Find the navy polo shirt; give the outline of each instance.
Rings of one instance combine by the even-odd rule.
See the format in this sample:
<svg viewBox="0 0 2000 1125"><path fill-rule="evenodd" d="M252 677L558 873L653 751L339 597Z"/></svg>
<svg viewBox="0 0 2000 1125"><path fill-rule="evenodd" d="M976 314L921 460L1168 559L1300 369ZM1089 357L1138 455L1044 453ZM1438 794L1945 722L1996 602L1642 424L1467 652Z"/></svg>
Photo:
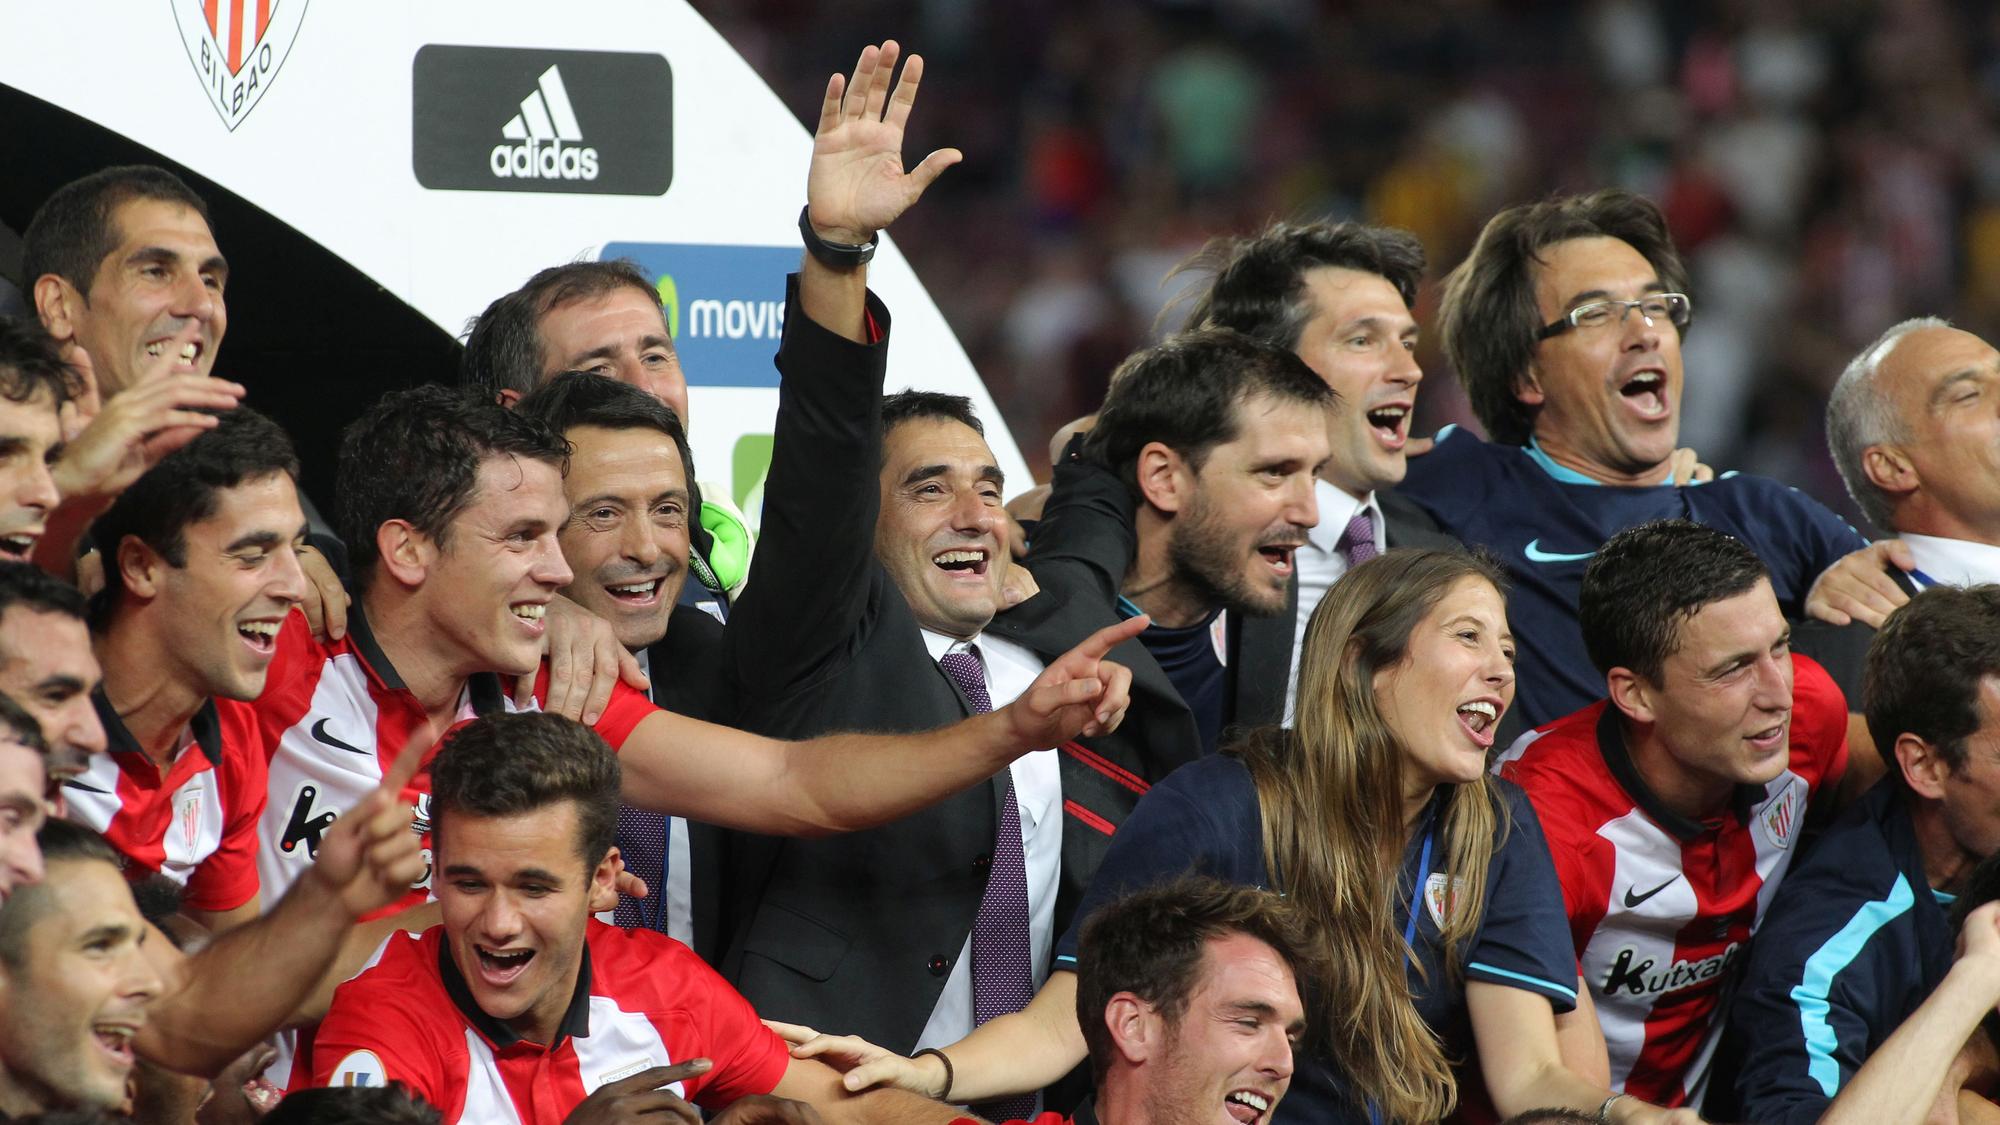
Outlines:
<svg viewBox="0 0 2000 1125"><path fill-rule="evenodd" d="M1467 544L1485 547L1507 568L1512 584L1507 611L1519 650L1516 709L1525 730L1544 726L1602 698L1606 682L1589 660L1576 614L1581 581L1589 559L1604 542L1622 530L1654 519L1683 518L1722 530L1747 544L1769 568L1774 593L1788 617L1799 617L1811 585L1827 567L1868 542L1838 515L1797 490L1768 478L1730 473L1698 486L1609 487L1557 464L1532 443L1525 447L1486 442L1453 426L1445 428L1431 452L1409 459L1409 474L1396 491L1426 508L1443 528Z"/></svg>
<svg viewBox="0 0 2000 1125"><path fill-rule="evenodd" d="M1068 930L1057 943L1054 968L1075 970L1082 922L1100 906L1127 891L1195 872L1236 884L1272 887L1264 859L1260 805L1248 768L1237 758L1224 753L1188 764L1153 786L1118 830ZM1524 989L1546 997L1558 1012L1575 1008L1577 976L1561 892L1537 818L1521 791L1510 782L1495 781L1511 821L1488 869L1485 918L1466 949L1464 978ZM1443 838L1436 837L1424 870L1424 842L1431 839L1443 796L1431 802L1405 850L1394 924L1407 929L1413 896L1419 904L1413 945L1424 973L1409 973L1413 999L1421 1018L1444 1037L1448 1054L1463 1058L1472 1054L1462 983L1446 973L1434 904L1449 883ZM1300 1055L1284 1106L1288 1120L1368 1123L1368 1112L1348 1095L1336 1065L1324 1058Z"/></svg>

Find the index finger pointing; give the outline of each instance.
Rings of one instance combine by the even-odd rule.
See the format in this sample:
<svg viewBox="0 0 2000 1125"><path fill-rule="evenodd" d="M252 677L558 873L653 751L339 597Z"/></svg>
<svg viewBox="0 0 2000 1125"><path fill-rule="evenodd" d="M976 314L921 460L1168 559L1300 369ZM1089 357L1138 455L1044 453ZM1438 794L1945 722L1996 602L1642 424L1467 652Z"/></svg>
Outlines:
<svg viewBox="0 0 2000 1125"><path fill-rule="evenodd" d="M1072 652L1091 658L1101 658L1117 645L1142 633L1150 624L1150 616L1143 614L1100 629L1075 647Z"/></svg>
<svg viewBox="0 0 2000 1125"><path fill-rule="evenodd" d="M713 1064L706 1058L696 1058L668 1066L653 1067L600 1088L600 1092L608 1091L614 1094L626 1094L656 1089L674 1082L697 1076L709 1070Z"/></svg>

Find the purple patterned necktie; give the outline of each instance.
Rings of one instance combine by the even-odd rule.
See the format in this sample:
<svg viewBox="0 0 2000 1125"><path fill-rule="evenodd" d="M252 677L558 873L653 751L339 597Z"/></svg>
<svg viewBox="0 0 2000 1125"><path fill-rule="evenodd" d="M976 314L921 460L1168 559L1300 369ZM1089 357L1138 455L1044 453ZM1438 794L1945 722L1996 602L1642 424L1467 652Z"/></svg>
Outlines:
<svg viewBox="0 0 2000 1125"><path fill-rule="evenodd" d="M1028 897L1020 813L1010 774L993 851L988 880L977 912L972 937L972 977L975 1026L1026 1007L1033 994ZM965 695L975 714L992 711L983 665L976 650L956 650L940 658L941 667ZM1034 1095L996 1100L981 1107L982 1115L997 1121L1027 1118L1034 1111Z"/></svg>
<svg viewBox="0 0 2000 1125"><path fill-rule="evenodd" d="M1375 543L1374 521L1371 513L1365 506L1347 524L1335 546L1335 550L1347 560L1349 570L1375 557L1378 553Z"/></svg>

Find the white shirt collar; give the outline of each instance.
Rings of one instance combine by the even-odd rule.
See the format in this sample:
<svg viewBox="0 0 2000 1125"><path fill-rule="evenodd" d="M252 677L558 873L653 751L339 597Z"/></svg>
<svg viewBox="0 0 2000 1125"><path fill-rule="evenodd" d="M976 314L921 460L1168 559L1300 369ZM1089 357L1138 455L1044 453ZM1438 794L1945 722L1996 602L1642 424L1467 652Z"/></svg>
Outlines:
<svg viewBox="0 0 2000 1125"><path fill-rule="evenodd" d="M975 648L978 638L968 641L962 640L920 627L920 633L933 660L939 660L949 652L971 650Z"/></svg>
<svg viewBox="0 0 2000 1125"><path fill-rule="evenodd" d="M1909 547L1918 569L1935 582L1959 586L2000 582L2000 546L1965 540L1905 533L1901 538Z"/></svg>
<svg viewBox="0 0 2000 1125"><path fill-rule="evenodd" d="M1373 490L1359 498L1322 479L1315 479L1315 495L1319 511L1319 522L1309 533L1309 541L1323 553L1332 554L1349 522L1363 510L1369 511L1374 520L1379 548L1383 530L1383 518Z"/></svg>

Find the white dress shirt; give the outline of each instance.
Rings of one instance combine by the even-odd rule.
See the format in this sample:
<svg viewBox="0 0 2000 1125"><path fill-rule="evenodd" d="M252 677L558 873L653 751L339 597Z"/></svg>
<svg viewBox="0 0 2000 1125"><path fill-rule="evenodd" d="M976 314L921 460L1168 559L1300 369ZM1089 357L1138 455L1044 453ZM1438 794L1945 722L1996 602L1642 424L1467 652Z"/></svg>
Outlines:
<svg viewBox="0 0 2000 1125"><path fill-rule="evenodd" d="M1919 572L1934 583L1961 586L2000 582L2000 547L1973 541L1904 533L1901 538L1909 547ZM1931 584L1913 576L1919 588Z"/></svg>
<svg viewBox="0 0 2000 1125"><path fill-rule="evenodd" d="M1283 723L1289 728L1293 722L1303 640L1310 617L1326 592L1348 569L1347 559L1335 548L1350 521L1360 512L1366 509L1373 518L1375 546L1378 553L1386 549L1385 519L1372 491L1358 499L1321 478L1314 483L1320 522L1309 532L1307 543L1293 553L1298 589L1296 627Z"/></svg>
<svg viewBox="0 0 2000 1125"><path fill-rule="evenodd" d="M1054 908L1062 851L1062 801L1058 751L1052 748L1028 753L1010 766L1021 823L1030 914L1029 923L1033 982L1037 989L1047 976L1052 955ZM939 659L949 651L971 649L981 656L992 706L998 710L1023 694L1046 667L1042 660L1016 643L987 635L967 643L923 629L924 639L933 659ZM961 1040L974 1029L971 937L969 933L916 1047L943 1047Z"/></svg>
<svg viewBox="0 0 2000 1125"><path fill-rule="evenodd" d="M694 939L692 922L691 855L687 820L673 815L669 820L668 850L666 860L666 886L658 892L664 894L668 936L692 948ZM648 649L643 648L633 653L642 672L653 682Z"/></svg>

